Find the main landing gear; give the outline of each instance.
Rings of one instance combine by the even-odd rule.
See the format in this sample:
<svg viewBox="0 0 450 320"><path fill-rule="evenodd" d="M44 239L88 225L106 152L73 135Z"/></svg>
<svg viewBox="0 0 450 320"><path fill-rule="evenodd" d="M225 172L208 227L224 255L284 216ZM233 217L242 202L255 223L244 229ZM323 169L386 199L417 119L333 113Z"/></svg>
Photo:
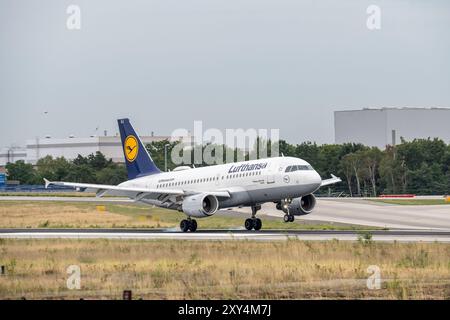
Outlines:
<svg viewBox="0 0 450 320"><path fill-rule="evenodd" d="M257 218L256 217L256 212L261 209L261 206L259 205L257 206L252 206L252 217L245 220L245 228L248 230L252 230L252 229L256 230L260 230L262 226L262 222L261 219Z"/></svg>
<svg viewBox="0 0 450 320"><path fill-rule="evenodd" d="M249 218L245 220L245 228L248 230L252 230L252 229L256 230L260 230L262 226L262 222L261 219L257 218Z"/></svg>
<svg viewBox="0 0 450 320"><path fill-rule="evenodd" d="M187 231L195 232L197 229L197 224L196 220L192 219L188 218L190 219L185 219L180 222L180 228L182 232L189 232Z"/></svg>

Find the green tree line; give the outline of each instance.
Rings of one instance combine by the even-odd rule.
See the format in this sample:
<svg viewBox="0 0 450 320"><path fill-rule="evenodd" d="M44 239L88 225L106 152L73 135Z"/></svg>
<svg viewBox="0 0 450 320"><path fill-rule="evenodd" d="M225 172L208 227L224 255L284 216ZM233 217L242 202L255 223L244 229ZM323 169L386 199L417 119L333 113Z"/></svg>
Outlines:
<svg viewBox="0 0 450 320"><path fill-rule="evenodd" d="M344 182L319 190L320 193L342 193L349 196L376 196L382 194L450 194L450 145L441 140L437 139L418 139L408 142L402 139L401 143L395 147L389 146L383 151L375 147L370 147L355 143L317 145L316 143L306 142L299 144L290 144L281 139L277 146L280 155L302 158L310 163L325 180L332 174L339 176ZM159 141L147 146L152 155L153 159L159 168L164 169L165 162L164 147L167 144L167 166L170 171L177 166L172 161L170 154L177 142ZM241 159L248 160L250 156L237 149L233 149L223 146L217 146L222 149L223 163L226 163L226 153L232 152L234 161ZM203 162L194 164L196 167L209 165ZM267 152L270 157L270 141L267 141ZM188 165L192 164L194 159L192 151ZM205 145L202 150L203 151L212 145ZM256 145L261 145L257 140Z"/></svg>
<svg viewBox="0 0 450 320"><path fill-rule="evenodd" d="M115 164L111 159L107 160L102 153L98 152L85 157L80 155L71 162L63 157L53 158L49 156L39 159L35 166L25 163L22 159L14 163L9 163L5 166L8 173L8 180L18 180L22 184L43 184L43 178L53 181L66 181L88 183L92 183L109 184L113 185L121 183L127 179L126 168L121 164Z"/></svg>
<svg viewBox="0 0 450 320"><path fill-rule="evenodd" d="M291 145L281 140L280 149L282 154L301 158L309 162L325 179L332 173L342 178L343 183L334 185L331 190L343 192L350 196L376 196L382 194L446 194L450 194L450 144L445 144L441 139L418 139L408 142L402 139L402 143L394 147L389 146L383 151L375 147L369 147L359 144L323 145L319 146L314 143L307 142L297 145ZM328 190L320 190L321 193Z"/></svg>
<svg viewBox="0 0 450 320"><path fill-rule="evenodd" d="M328 178L330 174L334 174L342 178L343 182L320 190L321 193L333 192L353 196L376 196L382 194L397 194L401 193L424 194L450 194L450 145L439 139L416 139L410 142L404 141L395 147L389 146L384 150L353 143L316 145L316 143L306 142L299 144L290 144L282 139L277 145L280 155L296 157L306 160L319 172L323 179ZM126 180L126 170L123 164L116 164L105 158L103 154L98 152L87 157L78 156L74 161L69 161L63 158L54 159L49 156L39 160L35 167L20 161L6 165L10 180L18 180L23 184L41 184L44 177L50 180L108 184L117 184ZM146 146L156 164L163 171L165 167L165 157L164 146L167 145L167 166L170 171L178 166L172 162L171 152L178 142L158 141ZM207 148L214 151L220 150L225 163L227 153L232 153L234 161L241 159L247 160L250 156L237 149L231 149L225 146L206 145L202 147L202 153ZM192 165L194 158L194 153L190 152L186 165ZM205 162L195 163L196 167L209 165ZM270 157L270 147L268 153Z"/></svg>

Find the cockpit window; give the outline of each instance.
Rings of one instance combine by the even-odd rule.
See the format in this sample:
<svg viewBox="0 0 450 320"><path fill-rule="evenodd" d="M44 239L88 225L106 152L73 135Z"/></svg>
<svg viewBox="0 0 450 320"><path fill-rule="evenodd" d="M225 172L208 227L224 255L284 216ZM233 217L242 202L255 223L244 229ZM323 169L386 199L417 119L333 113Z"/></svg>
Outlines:
<svg viewBox="0 0 450 320"><path fill-rule="evenodd" d="M310 165L295 165L293 166L288 166L285 171L286 172L292 172L300 170L313 170L313 167Z"/></svg>

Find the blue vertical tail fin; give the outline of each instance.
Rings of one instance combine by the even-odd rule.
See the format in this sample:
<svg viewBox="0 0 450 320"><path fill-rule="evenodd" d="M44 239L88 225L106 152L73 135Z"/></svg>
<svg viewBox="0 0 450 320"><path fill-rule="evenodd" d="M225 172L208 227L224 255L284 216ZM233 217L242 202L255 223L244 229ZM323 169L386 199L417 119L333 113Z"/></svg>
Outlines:
<svg viewBox="0 0 450 320"><path fill-rule="evenodd" d="M125 118L126 119L118 119L118 124L121 137L123 151L129 180L161 172L154 163L150 155L141 141L139 137L130 123L129 119Z"/></svg>

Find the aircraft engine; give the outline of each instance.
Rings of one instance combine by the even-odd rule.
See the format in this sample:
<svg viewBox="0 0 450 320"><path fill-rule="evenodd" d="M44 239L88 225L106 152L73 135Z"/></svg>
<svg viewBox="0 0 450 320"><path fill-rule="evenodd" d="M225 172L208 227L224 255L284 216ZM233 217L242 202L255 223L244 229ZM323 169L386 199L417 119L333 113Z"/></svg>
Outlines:
<svg viewBox="0 0 450 320"><path fill-rule="evenodd" d="M211 216L216 213L219 207L219 202L216 196L212 195L209 195L205 193L200 193L202 194L198 194L185 197L182 203L182 210L186 215L200 218L204 217Z"/></svg>
<svg viewBox="0 0 450 320"><path fill-rule="evenodd" d="M283 199L281 202L277 203L276 207L278 210L282 210L284 213L288 213L288 209L286 208L289 208L289 213L292 215L306 215L311 213L314 208L316 204L316 199L314 195L310 194L305 196L297 198L294 198L290 204L285 203Z"/></svg>

